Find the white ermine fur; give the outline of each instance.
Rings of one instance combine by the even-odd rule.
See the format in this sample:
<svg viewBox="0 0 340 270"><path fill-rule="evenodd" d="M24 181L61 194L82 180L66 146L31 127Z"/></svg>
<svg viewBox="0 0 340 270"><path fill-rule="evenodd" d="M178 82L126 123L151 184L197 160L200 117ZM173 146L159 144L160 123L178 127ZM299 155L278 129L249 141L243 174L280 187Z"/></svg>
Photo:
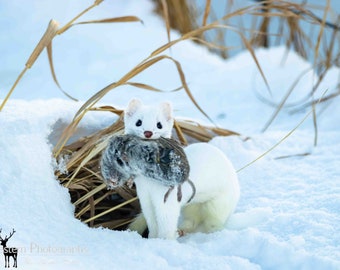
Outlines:
<svg viewBox="0 0 340 270"><path fill-rule="evenodd" d="M176 192L171 192L165 204L164 201L164 194L168 191L168 187L163 185L144 176L138 176L134 180L142 209L142 214L138 216L134 222L130 224L129 229L142 233L148 226L150 238L155 238L174 239L178 237L178 230L188 233L195 232L212 232L222 229L226 221L233 212L236 207L240 194L238 181L236 173L231 163L223 153L218 148L206 143L196 143L185 148L185 152L190 166L190 173L189 178L194 184L196 189L196 193L193 199L187 203L192 194L192 188L188 182L184 182L182 186L182 200L178 203ZM152 138L158 138L161 136L170 138L173 125L172 109L170 103L163 103L156 107L148 107L143 105L140 100L133 99L129 104L124 116L125 128L125 134L133 134L144 138L152 132Z"/></svg>
<svg viewBox="0 0 340 270"><path fill-rule="evenodd" d="M158 106L147 106L143 104L140 100L136 99L132 99L128 105L124 115L125 134L137 135L136 136L143 138L157 139L161 137L170 138L174 121L171 104L167 102L160 103Z"/></svg>

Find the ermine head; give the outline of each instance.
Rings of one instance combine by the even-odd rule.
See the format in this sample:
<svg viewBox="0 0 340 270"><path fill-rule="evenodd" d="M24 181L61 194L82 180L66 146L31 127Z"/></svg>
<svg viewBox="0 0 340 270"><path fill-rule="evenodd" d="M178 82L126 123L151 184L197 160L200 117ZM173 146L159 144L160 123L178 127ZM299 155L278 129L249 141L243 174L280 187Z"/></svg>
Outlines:
<svg viewBox="0 0 340 270"><path fill-rule="evenodd" d="M132 99L128 105L124 115L125 130L125 134L132 134L137 136L141 138L152 139L157 139L161 137L170 138L174 122L172 108L171 104L167 102L160 103L159 105L151 106L147 106L143 105L141 101L137 99Z"/></svg>

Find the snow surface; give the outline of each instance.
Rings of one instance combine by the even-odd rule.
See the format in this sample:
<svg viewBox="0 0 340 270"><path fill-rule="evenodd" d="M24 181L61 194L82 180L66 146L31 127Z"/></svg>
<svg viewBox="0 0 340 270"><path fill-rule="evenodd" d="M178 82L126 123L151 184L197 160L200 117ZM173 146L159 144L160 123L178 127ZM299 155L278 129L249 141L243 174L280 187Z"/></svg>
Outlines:
<svg viewBox="0 0 340 270"><path fill-rule="evenodd" d="M340 165L340 115L339 98L317 106L318 122L318 146L313 148L314 134L311 114L296 131L271 152L238 173L241 189L241 198L235 213L221 232L209 234L191 234L174 241L158 239L144 239L134 232L124 232L89 228L73 217L73 209L67 190L59 185L53 173L55 164L51 157L51 151L65 125L69 123L82 102L71 102L59 93L50 76L46 58L43 54L25 77L0 115L0 226L4 237L15 227L16 232L7 245L19 247L18 266L22 269L340 269ZM236 169L241 168L264 153L296 127L310 109L291 115L288 109L281 112L265 134L260 131L275 109L258 100L259 95L277 104L301 73L310 69L299 82L288 102L292 103L306 96L317 76L311 69L311 65L292 52L287 55L283 47L256 51L272 91L270 95L249 53L244 52L226 61L208 53L206 49L190 42L184 42L175 46L169 54L181 63L191 90L198 102L218 125L242 133L242 137L217 137L210 142L223 150L232 161ZM151 1L105 1L84 19L131 15L143 18L144 26L137 23L102 26L77 26L54 41L55 67L61 83L70 94L85 100L106 85L118 79L167 40L163 23L153 14ZM45 28L50 18L55 18L63 24L76 13L89 5L91 1L33 1L0 1L0 50L1 56L0 79L0 99L4 97ZM123 87L109 94L101 103L124 107L132 97L142 98L145 103L166 100L173 101L176 116L192 118L208 123L183 92L161 94ZM173 63L161 62L133 80L168 90L176 88L180 83ZM79 125L78 137L109 125L115 118L109 114L91 111ZM314 95L319 98L327 89L327 94L335 92L340 69L332 68ZM307 153L311 155L276 159L279 157ZM178 37L177 32L172 32L172 39Z"/></svg>

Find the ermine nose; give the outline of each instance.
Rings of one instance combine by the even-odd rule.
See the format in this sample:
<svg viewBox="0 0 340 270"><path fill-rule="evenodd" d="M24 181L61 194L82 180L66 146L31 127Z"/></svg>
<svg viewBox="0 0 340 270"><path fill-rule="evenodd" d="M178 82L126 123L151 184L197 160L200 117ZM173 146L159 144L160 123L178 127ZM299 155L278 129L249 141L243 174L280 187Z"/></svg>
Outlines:
<svg viewBox="0 0 340 270"><path fill-rule="evenodd" d="M144 136L147 138L151 138L153 134L151 131L144 131Z"/></svg>

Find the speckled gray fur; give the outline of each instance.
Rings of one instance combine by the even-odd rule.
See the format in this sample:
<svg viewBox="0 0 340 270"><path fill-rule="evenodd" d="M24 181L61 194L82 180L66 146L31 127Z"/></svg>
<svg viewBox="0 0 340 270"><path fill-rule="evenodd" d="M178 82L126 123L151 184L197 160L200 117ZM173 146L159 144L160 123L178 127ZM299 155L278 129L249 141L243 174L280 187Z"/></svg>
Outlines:
<svg viewBox="0 0 340 270"><path fill-rule="evenodd" d="M131 182L135 176L141 175L149 178L154 181L159 181L166 186L173 187L181 184L188 179L190 170L188 161L182 148L178 142L172 139L162 138L152 140L150 139L146 140L133 135L125 135L113 136L110 140L108 147L104 150L101 161L101 169L104 180L109 188L113 188Z"/></svg>

